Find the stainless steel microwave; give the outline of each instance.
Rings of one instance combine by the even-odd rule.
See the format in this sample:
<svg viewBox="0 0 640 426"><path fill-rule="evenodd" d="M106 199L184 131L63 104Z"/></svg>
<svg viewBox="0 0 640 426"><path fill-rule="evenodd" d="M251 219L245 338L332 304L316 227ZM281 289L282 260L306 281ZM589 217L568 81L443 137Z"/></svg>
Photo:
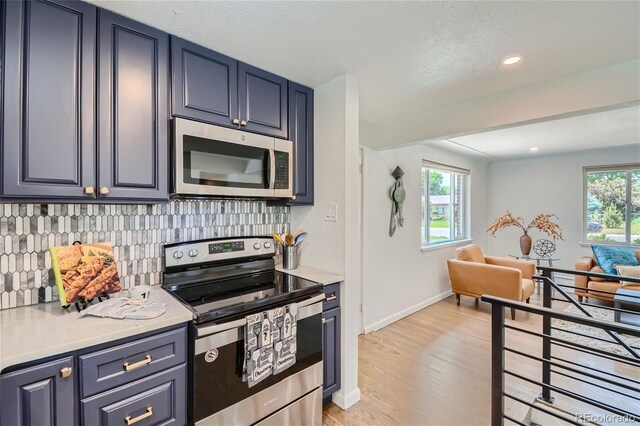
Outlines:
<svg viewBox="0 0 640 426"><path fill-rule="evenodd" d="M193 121L175 117L173 121L173 195L188 196L262 197L267 198L293 198L293 142Z"/></svg>

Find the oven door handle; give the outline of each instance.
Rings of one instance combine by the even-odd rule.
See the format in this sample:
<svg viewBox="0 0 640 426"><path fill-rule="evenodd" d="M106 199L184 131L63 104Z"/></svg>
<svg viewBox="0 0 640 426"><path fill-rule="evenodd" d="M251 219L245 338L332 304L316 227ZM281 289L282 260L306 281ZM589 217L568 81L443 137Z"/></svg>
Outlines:
<svg viewBox="0 0 640 426"><path fill-rule="evenodd" d="M196 329L195 353L198 354L232 343L236 342L244 337L243 328L246 324L245 318L227 323L205 327L200 327ZM304 301L298 304L297 322L312 316L322 314L324 295L320 295Z"/></svg>

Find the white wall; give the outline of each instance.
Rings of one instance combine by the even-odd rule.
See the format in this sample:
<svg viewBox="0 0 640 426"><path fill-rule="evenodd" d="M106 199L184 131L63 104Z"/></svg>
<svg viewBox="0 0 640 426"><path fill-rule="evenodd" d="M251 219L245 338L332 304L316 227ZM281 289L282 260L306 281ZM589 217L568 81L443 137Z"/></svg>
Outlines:
<svg viewBox="0 0 640 426"><path fill-rule="evenodd" d="M485 228L496 218L508 210L514 215L523 217L527 223L540 213L552 213L557 215L564 237L564 241L558 241L556 255L562 259L554 265L571 269L581 256L590 254L590 248L580 246L583 236L583 166L589 166L631 163L640 161L640 144L621 147L595 150L551 156L536 156L535 158L492 162L489 167L489 216ZM519 237L523 233L516 228L508 228L496 234L496 238L489 237L488 252L493 255L502 256L519 253ZM542 233L535 231L530 234L534 241L541 238L549 238Z"/></svg>
<svg viewBox="0 0 640 426"><path fill-rule="evenodd" d="M416 146L380 151L364 148L363 192L363 323L365 332L376 330L449 295L450 287L446 263L446 259L454 257L455 245L421 252L421 168L423 159L471 170L470 213L471 237L484 248L488 240L485 231L487 222L487 161L476 157L468 157L427 145ZM404 205L404 227L398 227L394 236L389 238L388 232L391 204L388 191L394 180L390 174L398 165L404 170L404 185L407 195Z"/></svg>
<svg viewBox="0 0 640 426"><path fill-rule="evenodd" d="M342 359L341 388L333 397L334 402L346 409L360 399L360 391L358 387L358 337L360 329L361 277L361 233L359 153L359 97L357 80L350 76L344 75L314 89L315 122L314 145L315 188L314 207L291 207L291 229L303 228L310 234L301 247L299 262L303 264L343 274L346 278L341 288L341 355ZM337 205L337 222L324 221L325 207L328 203Z"/></svg>

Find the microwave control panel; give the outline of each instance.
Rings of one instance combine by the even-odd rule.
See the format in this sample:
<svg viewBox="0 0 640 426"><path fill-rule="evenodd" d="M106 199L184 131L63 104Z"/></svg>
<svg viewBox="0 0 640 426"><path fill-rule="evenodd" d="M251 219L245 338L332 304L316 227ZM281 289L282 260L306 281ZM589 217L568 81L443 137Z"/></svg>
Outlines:
<svg viewBox="0 0 640 426"><path fill-rule="evenodd" d="M290 185L289 184L289 153L276 151L275 154L275 178L274 189L288 189Z"/></svg>

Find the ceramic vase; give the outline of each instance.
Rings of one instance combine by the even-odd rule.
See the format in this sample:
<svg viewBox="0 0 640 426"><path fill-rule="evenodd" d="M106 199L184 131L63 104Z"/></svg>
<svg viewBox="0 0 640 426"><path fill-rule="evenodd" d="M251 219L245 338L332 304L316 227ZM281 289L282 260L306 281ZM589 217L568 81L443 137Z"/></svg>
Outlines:
<svg viewBox="0 0 640 426"><path fill-rule="evenodd" d="M525 232L520 238L520 246L522 254L522 255L527 256L530 254L532 245L532 238L528 235L526 231Z"/></svg>

